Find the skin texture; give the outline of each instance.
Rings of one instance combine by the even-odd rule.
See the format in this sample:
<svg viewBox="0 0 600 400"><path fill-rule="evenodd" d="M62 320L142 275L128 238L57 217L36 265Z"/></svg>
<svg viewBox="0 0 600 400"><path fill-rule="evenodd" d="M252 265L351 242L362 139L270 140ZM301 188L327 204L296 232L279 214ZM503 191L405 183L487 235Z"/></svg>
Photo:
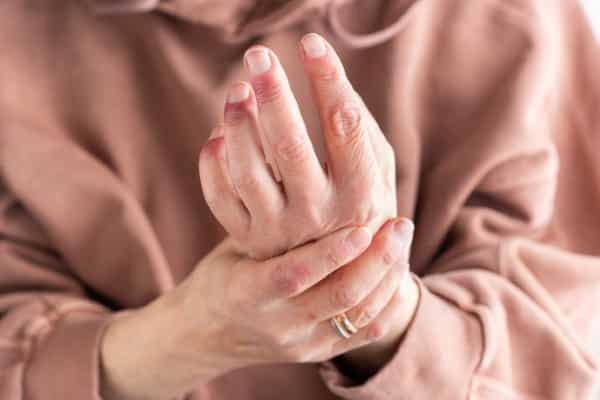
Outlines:
<svg viewBox="0 0 600 400"><path fill-rule="evenodd" d="M322 42L325 53L317 58L310 57L304 50L300 50L300 58L312 87L313 98L320 114L322 132L327 150L327 170L323 168L317 157L285 73L274 52L262 46L251 47L244 56L251 82L239 82L232 85L225 107L223 126L216 128L200 157L200 172L205 199L213 213L229 233L239 251L256 259L267 259L341 228L354 225L365 225L375 233L387 219L396 217L395 168L394 152L371 114L348 80L341 62L332 47L317 35L308 35L304 40L312 43L315 39ZM261 67L259 72L252 68L253 63ZM262 54L266 62L259 59Z"/></svg>
<svg viewBox="0 0 600 400"><path fill-rule="evenodd" d="M143 308L129 311L108 326L101 344L101 395L107 400L153 399L171 398L237 368L268 363L290 362L307 363L336 359L358 379L366 379L385 364L412 318L418 300L418 289L408 273L408 261L414 226L408 219L395 217L395 195L387 195L393 191L393 155L359 98L351 89L333 50L328 46L330 58L306 63L313 76L325 80L316 92L324 109L323 117L335 121L340 112L357 114L329 127L330 170L325 174L313 155L308 136L281 138L306 147L302 150L280 141L273 151L264 149L264 138L256 130L258 112L269 104L273 120L260 125L297 124L301 126L280 131L301 135L303 127L290 97L286 100L269 93L264 87L275 88L267 75L255 77L251 86L245 83L233 85L225 112L226 127L215 131L199 156L203 189L216 216L232 235L202 260L183 283ZM349 339L338 337L328 320L341 312L345 312L360 331ZM308 227L269 245L254 229L264 223L262 233L273 240L294 222ZM345 196L353 196L347 207L334 206ZM307 216L313 224L301 224ZM320 203L319 193L328 193ZM250 241L246 247L241 246L245 238ZM282 97L287 89L277 89ZM315 182L317 189L305 185Z"/></svg>
<svg viewBox="0 0 600 400"><path fill-rule="evenodd" d="M392 290L378 290L382 297L375 302L384 308L374 313L367 310L375 303L369 295L381 283L381 276L387 276L398 283L405 271L412 230L403 218L387 223L373 238L366 228L346 228L266 261L255 261L239 255L230 240L226 240L200 262L192 274L179 286L143 308L128 313L112 322L104 335L101 350L102 375L101 392L103 398L111 400L132 399L167 399L182 393L197 385L238 368L266 363L293 362L321 362L385 338L397 327L399 314L406 303L399 292ZM351 309L366 310L367 314L378 316L349 340L340 338L328 323L332 316Z"/></svg>
<svg viewBox="0 0 600 400"><path fill-rule="evenodd" d="M396 216L395 173L394 153L373 117L347 79L342 63L332 47L317 34L309 34L300 42L300 58L312 87L312 94L321 118L321 126L328 153L327 170L323 169L316 156L295 98L288 83L286 75L274 52L262 46L251 47L245 54L245 63L251 81L232 84L224 109L224 124L214 130L200 157L200 172L204 194L212 211L227 230L241 253L260 259L285 251L343 227L355 224L377 230L386 219ZM375 373L392 355L402 333L400 328L384 340L347 354L337 360L353 377L361 381ZM416 292L412 279L399 280L381 273L378 285L365 301L371 306L347 312L355 327L362 328L374 319L396 292L400 291L414 303ZM409 306L405 313L410 315L414 312Z"/></svg>

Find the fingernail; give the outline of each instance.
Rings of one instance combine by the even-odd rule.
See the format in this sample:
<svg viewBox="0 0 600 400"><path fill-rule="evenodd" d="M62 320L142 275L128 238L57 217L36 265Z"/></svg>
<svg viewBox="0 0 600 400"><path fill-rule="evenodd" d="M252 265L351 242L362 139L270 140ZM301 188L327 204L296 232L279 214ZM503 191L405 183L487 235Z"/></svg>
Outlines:
<svg viewBox="0 0 600 400"><path fill-rule="evenodd" d="M227 97L227 101L230 103L236 103L241 102L247 99L250 93L250 89L248 85L240 82L233 85L229 90Z"/></svg>
<svg viewBox="0 0 600 400"><path fill-rule="evenodd" d="M313 58L319 58L325 56L327 52L327 48L323 39L319 35L315 34L307 34L302 40L302 45L305 53L308 57Z"/></svg>
<svg viewBox="0 0 600 400"><path fill-rule="evenodd" d="M354 248L358 250L366 249L371 241L371 236L369 231L365 228L357 228L352 231L346 238L347 242Z"/></svg>
<svg viewBox="0 0 600 400"><path fill-rule="evenodd" d="M246 61L251 74L254 75L258 75L268 71L271 67L271 61L269 55L265 49L254 49L246 54Z"/></svg>

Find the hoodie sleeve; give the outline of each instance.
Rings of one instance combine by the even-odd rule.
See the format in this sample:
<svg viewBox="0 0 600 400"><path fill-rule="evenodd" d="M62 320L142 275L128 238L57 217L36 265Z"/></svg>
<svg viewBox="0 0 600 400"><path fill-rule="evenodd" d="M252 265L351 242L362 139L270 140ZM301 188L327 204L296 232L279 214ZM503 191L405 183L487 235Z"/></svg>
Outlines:
<svg viewBox="0 0 600 400"><path fill-rule="evenodd" d="M60 135L3 119L0 123L0 398L14 400L37 399L60 399L99 400L99 347L103 333L111 320L157 296L161 286L167 287L165 264L160 258L149 259L147 253L159 254L156 243L139 238L152 238L142 214L115 175L93 157L80 149L77 145Z"/></svg>
<svg viewBox="0 0 600 400"><path fill-rule="evenodd" d="M64 263L50 247L39 228L33 224L20 203L8 193L5 187L0 187L0 317L0 398L17 400L29 398L99 400L98 387L98 350L101 335L111 317L110 313L98 303L90 300L77 280L66 268Z"/></svg>
<svg viewBox="0 0 600 400"><path fill-rule="evenodd" d="M437 10L437 20L423 25L442 27L428 43L428 58L423 58L420 78L433 90L413 94L423 100L417 113L425 118L417 130L423 156L419 171L399 160L402 179L397 190L400 198L418 184L418 207L414 216L416 229L411 260L421 294L416 314L393 358L366 382L358 384L342 374L331 361L323 364L320 373L331 391L343 399L370 400L399 399L423 400L488 399L569 400L592 399L598 378L597 365L586 348L587 333L599 303L600 272L598 258L574 251L597 242L598 230L590 224L599 214L592 207L588 226L573 227L565 216L578 214L597 190L592 181L578 193L565 190L574 164L588 162L567 119L569 98L563 90L566 52L555 19L527 19L523 12L497 2L469 3L469 11L456 6L451 15ZM391 139L405 153L413 139L408 132ZM543 5L556 8L553 1ZM452 26L443 23L454 18ZM564 172L558 169L564 160Z"/></svg>

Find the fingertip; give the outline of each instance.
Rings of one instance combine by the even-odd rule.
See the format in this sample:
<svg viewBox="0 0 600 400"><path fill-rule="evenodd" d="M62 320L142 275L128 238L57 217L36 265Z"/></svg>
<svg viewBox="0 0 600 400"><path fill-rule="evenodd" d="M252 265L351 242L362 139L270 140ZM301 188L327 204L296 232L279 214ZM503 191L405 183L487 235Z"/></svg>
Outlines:
<svg viewBox="0 0 600 400"><path fill-rule="evenodd" d="M249 48L244 54L244 65L252 77L255 77L266 73L270 71L274 65L275 57L274 53L267 47L259 45L256 45Z"/></svg>
<svg viewBox="0 0 600 400"><path fill-rule="evenodd" d="M239 81L234 83L229 87L227 95L227 103L240 103L245 101L249 98L251 89L250 85L243 81Z"/></svg>
<svg viewBox="0 0 600 400"><path fill-rule="evenodd" d="M328 51L328 45L325 39L320 35L316 33L312 32L304 35L300 41L300 45L302 50L302 53L305 59L316 59L321 58L327 55Z"/></svg>
<svg viewBox="0 0 600 400"><path fill-rule="evenodd" d="M224 136L216 136L205 143L201 150L200 157L202 160L202 157L217 158L224 149L223 143L224 144Z"/></svg>

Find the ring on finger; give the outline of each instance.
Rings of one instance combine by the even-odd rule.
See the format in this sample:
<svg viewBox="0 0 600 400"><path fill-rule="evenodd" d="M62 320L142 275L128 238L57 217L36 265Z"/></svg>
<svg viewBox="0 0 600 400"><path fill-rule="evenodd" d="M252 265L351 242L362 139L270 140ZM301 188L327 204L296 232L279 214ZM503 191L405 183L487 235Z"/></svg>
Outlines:
<svg viewBox="0 0 600 400"><path fill-rule="evenodd" d="M330 319L331 323L337 334L343 338L347 339L359 331L351 322L348 318L345 313L341 313Z"/></svg>

